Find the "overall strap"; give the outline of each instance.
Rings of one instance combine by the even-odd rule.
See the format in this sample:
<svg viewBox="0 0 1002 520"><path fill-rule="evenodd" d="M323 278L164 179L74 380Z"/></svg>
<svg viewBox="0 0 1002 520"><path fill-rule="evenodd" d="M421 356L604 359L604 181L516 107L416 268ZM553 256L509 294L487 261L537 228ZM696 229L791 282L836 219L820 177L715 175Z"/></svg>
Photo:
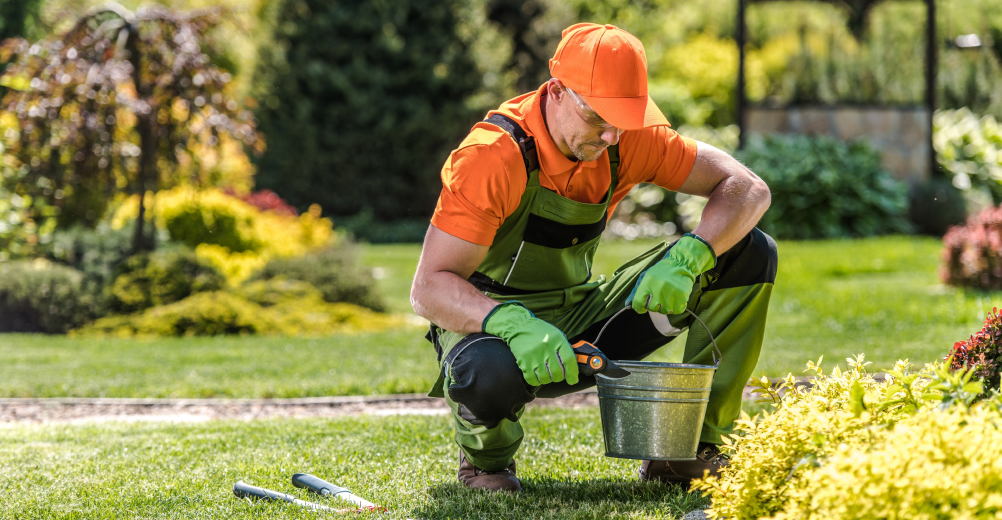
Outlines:
<svg viewBox="0 0 1002 520"><path fill-rule="evenodd" d="M522 127L509 117L499 113L494 113L484 121L501 128L507 132L513 139L519 147L526 168L527 180L531 178L533 172L539 169L539 162L537 149L533 137L528 136Z"/></svg>
<svg viewBox="0 0 1002 520"><path fill-rule="evenodd" d="M617 181L617 176L620 159L618 147L618 144L607 147L610 164L611 180L611 184L615 185Z"/></svg>

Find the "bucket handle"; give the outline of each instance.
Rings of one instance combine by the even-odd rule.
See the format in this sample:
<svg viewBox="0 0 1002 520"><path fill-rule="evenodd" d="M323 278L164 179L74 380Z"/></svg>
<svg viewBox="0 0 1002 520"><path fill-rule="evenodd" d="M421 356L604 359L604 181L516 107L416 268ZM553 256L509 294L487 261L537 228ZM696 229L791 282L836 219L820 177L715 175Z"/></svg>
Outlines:
<svg viewBox="0 0 1002 520"><path fill-rule="evenodd" d="M686 309L687 313L701 323L710 338L716 354L711 351L711 356L714 362L714 366L718 368L720 363L722 360L722 354L710 330L703 320L690 310ZM616 313L604 324L593 343L597 344L608 326L617 316L631 307L627 306Z"/></svg>

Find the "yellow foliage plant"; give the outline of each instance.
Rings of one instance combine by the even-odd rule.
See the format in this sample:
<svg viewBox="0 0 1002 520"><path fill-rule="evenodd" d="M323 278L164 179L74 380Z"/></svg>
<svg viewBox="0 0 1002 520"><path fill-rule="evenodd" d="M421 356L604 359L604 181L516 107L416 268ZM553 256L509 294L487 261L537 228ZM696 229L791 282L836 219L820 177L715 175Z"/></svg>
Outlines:
<svg viewBox="0 0 1002 520"><path fill-rule="evenodd" d="M176 302L147 309L141 313L105 317L72 332L76 336L104 336L123 337L146 336L207 336L229 334L248 334L308 336L378 331L409 325L402 317L383 314L350 303L329 303L324 301L320 291L305 282L277 279L252 282L231 290L198 293Z"/></svg>
<svg viewBox="0 0 1002 520"><path fill-rule="evenodd" d="M307 212L298 216L284 215L259 209L239 199L214 188L199 190L189 186L181 186L146 196L145 205L158 228L167 230L172 240L184 243L195 249L199 259L218 269L234 288L273 258L299 256L330 245L336 238L331 221L320 216L320 207L315 205ZM138 215L138 197L134 196L121 206L112 219L112 226L119 229Z"/></svg>
<svg viewBox="0 0 1002 520"><path fill-rule="evenodd" d="M1002 442L1001 418L997 400L969 408L960 404L943 410L931 408L896 423L891 429L874 431L874 439L863 449L848 444L837 446L822 466L804 475L783 510L774 516L775 520L852 519L925 520L1002 519L1002 458L997 455Z"/></svg>
<svg viewBox="0 0 1002 520"><path fill-rule="evenodd" d="M781 512L811 504L810 496L804 494L805 486L826 484L816 480L815 472L828 466L835 457L846 457L851 452L863 457L876 439L883 438L901 421L913 421L935 409L934 400L942 409L956 404L968 406L981 390L980 382L969 382L972 373L953 374L943 365L930 365L920 372L912 372L908 361L901 361L880 381L865 371L864 356L848 359L845 372L836 366L830 374L824 374L819 362L808 362L808 370L814 372L811 389L799 385L791 375L776 389L767 378L751 383L774 404L772 410L753 418L743 413L737 424L738 435L725 440L724 450L730 455L730 464L720 475L694 481L692 487L712 497L711 517L737 520L767 518ZM782 518L808 518L795 513L785 514ZM843 518L823 515L811 518Z"/></svg>

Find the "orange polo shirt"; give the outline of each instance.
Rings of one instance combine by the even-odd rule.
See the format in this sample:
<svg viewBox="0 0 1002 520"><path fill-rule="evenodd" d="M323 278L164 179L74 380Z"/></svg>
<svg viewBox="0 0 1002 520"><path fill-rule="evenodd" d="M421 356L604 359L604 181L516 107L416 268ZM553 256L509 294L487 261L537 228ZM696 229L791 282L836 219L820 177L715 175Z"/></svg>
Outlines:
<svg viewBox="0 0 1002 520"><path fill-rule="evenodd" d="M504 130L490 123L479 122L459 147L451 153L441 172L443 187L432 221L434 226L458 238L481 245L490 246L497 230L508 216L515 213L527 183L527 174L519 148ZM607 151L596 161L579 161L569 159L561 153L547 131L543 117L540 100L546 93L545 84L538 90L509 100L492 113L501 113L515 120L535 141L539 156L541 185L568 199L586 203L600 203L611 184L611 175ZM651 183L672 191L677 190L689 175L697 153L696 141L681 136L666 125L622 132L619 144L620 162L617 187L611 201L610 215L618 203L638 183Z"/></svg>

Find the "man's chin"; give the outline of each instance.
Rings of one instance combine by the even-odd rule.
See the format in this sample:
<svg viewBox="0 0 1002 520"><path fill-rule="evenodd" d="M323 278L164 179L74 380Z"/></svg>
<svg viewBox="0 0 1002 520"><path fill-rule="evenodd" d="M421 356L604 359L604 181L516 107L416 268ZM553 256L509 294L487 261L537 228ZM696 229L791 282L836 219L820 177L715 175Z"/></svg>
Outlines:
<svg viewBox="0 0 1002 520"><path fill-rule="evenodd" d="M602 153L606 150L607 146L599 146L586 144L575 150L575 157L580 161L594 161L601 157Z"/></svg>

